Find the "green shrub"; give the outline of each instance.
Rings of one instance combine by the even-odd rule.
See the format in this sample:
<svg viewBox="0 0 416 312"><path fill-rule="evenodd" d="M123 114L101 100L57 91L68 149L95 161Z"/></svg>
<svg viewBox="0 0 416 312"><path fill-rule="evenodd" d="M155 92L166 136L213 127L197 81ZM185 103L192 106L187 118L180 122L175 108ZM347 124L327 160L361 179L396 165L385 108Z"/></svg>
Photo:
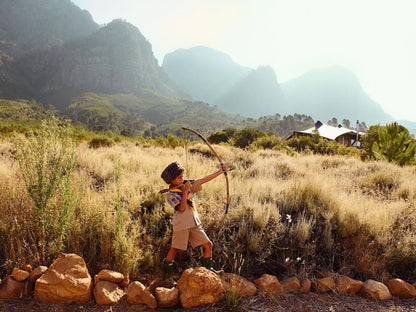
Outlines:
<svg viewBox="0 0 416 312"><path fill-rule="evenodd" d="M243 129L235 132L231 140L231 144L237 147L244 148L248 146L253 142L266 134L258 130L251 128L247 127Z"/></svg>
<svg viewBox="0 0 416 312"><path fill-rule="evenodd" d="M114 140L113 139L103 135L99 135L95 136L90 140L88 144L90 148L110 147L114 144Z"/></svg>
<svg viewBox="0 0 416 312"><path fill-rule="evenodd" d="M401 166L415 163L416 155L416 142L411 137L407 129L394 122L378 129L378 140L372 144L372 151L376 159L397 163Z"/></svg>
<svg viewBox="0 0 416 312"><path fill-rule="evenodd" d="M72 184L72 176L75 166L75 143L72 132L73 130L68 121L63 122L53 117L43 121L39 129L29 132L26 137L16 136L13 141L19 166L27 191L33 202L35 208L31 226L39 247L40 260L44 261L51 254L55 254L63 249L68 224L72 218L80 198L81 187Z"/></svg>

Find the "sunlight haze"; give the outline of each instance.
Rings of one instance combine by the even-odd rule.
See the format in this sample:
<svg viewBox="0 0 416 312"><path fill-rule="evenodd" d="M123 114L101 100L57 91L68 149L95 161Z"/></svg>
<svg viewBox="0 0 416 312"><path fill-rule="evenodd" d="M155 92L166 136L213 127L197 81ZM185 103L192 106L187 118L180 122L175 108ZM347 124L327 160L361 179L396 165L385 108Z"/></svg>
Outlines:
<svg viewBox="0 0 416 312"><path fill-rule="evenodd" d="M294 0L290 1L270 0L211 0L207 1L193 0L160 1L126 0L112 1L108 0L71 0L78 6L89 11L97 24L106 24L119 17L135 25L150 42L155 56L161 66L165 55L179 48L189 48L202 45L227 53L237 64L255 69L260 65L271 65L275 71L279 83L295 78L312 69L338 65L350 70L357 76L365 92L383 107L384 111L395 118L416 121L416 95L414 91L416 83L416 18L416 1L412 0L389 1L385 0L346 1L328 0Z"/></svg>

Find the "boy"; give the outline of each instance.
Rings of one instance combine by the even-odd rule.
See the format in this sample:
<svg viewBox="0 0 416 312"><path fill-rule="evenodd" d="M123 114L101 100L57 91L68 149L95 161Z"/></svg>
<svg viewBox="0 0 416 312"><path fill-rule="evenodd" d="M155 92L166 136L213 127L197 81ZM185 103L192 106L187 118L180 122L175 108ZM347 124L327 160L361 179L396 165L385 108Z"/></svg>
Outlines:
<svg viewBox="0 0 416 312"><path fill-rule="evenodd" d="M166 194L168 203L174 208L176 212L172 219L173 230L171 247L164 261L163 270L164 270L163 279L170 278L172 272L173 260L178 250L187 250L188 241L193 248L203 245L204 250L204 256L200 259L203 266L212 270L212 243L206 234L202 227L196 207L193 194L202 190L202 185L220 175L226 171L226 166L223 164L219 170L203 178L193 181L184 181L184 169L176 160L165 168L161 175L162 179L169 185L169 190Z"/></svg>

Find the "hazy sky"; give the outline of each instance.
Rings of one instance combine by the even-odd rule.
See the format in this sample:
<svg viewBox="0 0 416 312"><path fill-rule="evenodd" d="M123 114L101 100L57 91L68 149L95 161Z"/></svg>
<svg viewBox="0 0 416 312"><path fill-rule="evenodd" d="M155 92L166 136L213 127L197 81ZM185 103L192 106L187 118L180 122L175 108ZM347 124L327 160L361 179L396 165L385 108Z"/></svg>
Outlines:
<svg viewBox="0 0 416 312"><path fill-rule="evenodd" d="M398 119L416 120L416 0L117 0L71 0L78 6L89 11L98 24L110 23L114 18L122 18L135 25L152 45L155 56L162 65L164 55L180 48L189 48L202 45L219 50L229 55L237 63L254 69L261 65L269 65L273 67L280 83L299 76L311 69L337 65L343 66L356 74L365 92L374 100L380 104L387 113Z"/></svg>

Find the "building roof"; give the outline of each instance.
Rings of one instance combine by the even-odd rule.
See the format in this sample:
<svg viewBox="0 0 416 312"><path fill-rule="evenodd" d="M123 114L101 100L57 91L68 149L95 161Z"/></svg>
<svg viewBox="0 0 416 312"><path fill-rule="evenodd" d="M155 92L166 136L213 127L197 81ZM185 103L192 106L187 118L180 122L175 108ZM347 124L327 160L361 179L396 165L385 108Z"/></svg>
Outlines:
<svg viewBox="0 0 416 312"><path fill-rule="evenodd" d="M295 133L312 135L314 131L318 131L318 132L320 136L330 140L335 140L339 137L345 134L349 134L356 135L356 130L347 128L340 126L336 127L325 124L323 124L319 121L317 121L314 126L308 129L301 131L294 131L294 132L289 138ZM359 132L359 135L362 135L364 133Z"/></svg>
<svg viewBox="0 0 416 312"><path fill-rule="evenodd" d="M334 140L338 137L345 134L349 133L355 135L356 131L354 130L342 127L335 127L324 124L322 124L319 128L313 127L306 130L300 131L296 131L297 133L312 134L314 130L318 131L319 135L327 139Z"/></svg>

